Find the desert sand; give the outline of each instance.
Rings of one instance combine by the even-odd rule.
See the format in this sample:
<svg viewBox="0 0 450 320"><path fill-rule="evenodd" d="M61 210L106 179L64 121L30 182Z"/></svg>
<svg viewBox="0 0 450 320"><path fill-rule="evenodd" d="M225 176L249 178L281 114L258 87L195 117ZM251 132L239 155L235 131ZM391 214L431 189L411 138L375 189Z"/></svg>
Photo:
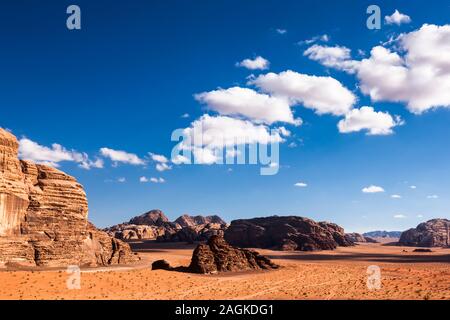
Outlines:
<svg viewBox="0 0 450 320"><path fill-rule="evenodd" d="M0 299L421 299L450 299L450 249L434 248L432 253L413 253L414 248L374 244L362 244L352 247L340 247L335 251L307 252L285 252L266 250L257 250L269 257L283 268L273 271L263 271L234 274L202 275L163 270L151 271L151 261L165 259L175 266L189 264L194 244L140 242L132 244L135 250L139 252L142 258L140 263L132 266L90 269L81 269L81 289L68 289L66 283L68 275L65 270L0 271ZM381 290L369 290L367 286L367 266L376 265L381 268Z"/></svg>

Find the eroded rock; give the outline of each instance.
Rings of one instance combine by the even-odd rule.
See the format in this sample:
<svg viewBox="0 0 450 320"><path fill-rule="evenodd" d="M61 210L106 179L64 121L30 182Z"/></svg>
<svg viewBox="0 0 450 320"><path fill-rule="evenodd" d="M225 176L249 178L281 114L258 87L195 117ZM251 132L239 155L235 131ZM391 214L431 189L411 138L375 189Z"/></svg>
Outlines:
<svg viewBox="0 0 450 320"><path fill-rule="evenodd" d="M433 219L426 222L420 224L415 228L410 229L402 233L399 240L399 244L404 245L410 246L427 247L450 247L450 220L446 219Z"/></svg>

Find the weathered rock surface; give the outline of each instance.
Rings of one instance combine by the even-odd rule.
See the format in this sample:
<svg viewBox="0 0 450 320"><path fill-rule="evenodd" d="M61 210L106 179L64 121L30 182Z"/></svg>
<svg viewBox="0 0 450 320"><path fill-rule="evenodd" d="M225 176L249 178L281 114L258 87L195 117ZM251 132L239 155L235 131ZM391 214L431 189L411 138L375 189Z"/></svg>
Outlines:
<svg viewBox="0 0 450 320"><path fill-rule="evenodd" d="M366 237L361 234L357 233L346 233L345 236L346 240L353 243L379 243L376 240L369 237Z"/></svg>
<svg viewBox="0 0 450 320"><path fill-rule="evenodd" d="M214 224L224 225L227 223L226 222L216 215L208 216L196 215L198 216L182 215L173 222L180 224L179 225L182 227L192 227L201 225Z"/></svg>
<svg viewBox="0 0 450 320"><path fill-rule="evenodd" d="M186 242L191 243L199 241L206 241L213 235L223 235L227 225L219 216L195 216L183 215L171 223L161 210L152 210L147 213L131 219L129 222L113 226L104 230L110 235L119 239L130 240L138 239L141 240L156 240L160 242Z"/></svg>
<svg viewBox="0 0 450 320"><path fill-rule="evenodd" d="M230 246L221 236L213 236L208 240L207 244L199 244L193 253L192 259L188 269L190 272L206 274L221 272L231 272L253 270L274 269L278 268L278 266L265 257L260 255L255 251L237 248Z"/></svg>
<svg viewBox="0 0 450 320"><path fill-rule="evenodd" d="M292 216L274 216L270 217L236 220L231 222L231 224L225 232L225 240L232 245L240 247L255 248L266 248L289 251L297 250L302 251L325 250L330 250L335 249L338 245L345 246L353 245L345 237L344 230L337 225L325 222L319 223L307 218Z"/></svg>
<svg viewBox="0 0 450 320"><path fill-rule="evenodd" d="M450 220L446 219L433 219L426 222L420 224L415 228L410 229L402 233L398 244L410 246L427 247L450 247Z"/></svg>
<svg viewBox="0 0 450 320"><path fill-rule="evenodd" d="M88 206L85 192L82 186L72 177L54 168L18 159L18 143L16 137L0 128L0 266L49 266L54 267L75 264L81 266L93 266L132 262L138 259L131 251L130 247L119 240L112 238L89 223L87 219L88 213Z"/></svg>

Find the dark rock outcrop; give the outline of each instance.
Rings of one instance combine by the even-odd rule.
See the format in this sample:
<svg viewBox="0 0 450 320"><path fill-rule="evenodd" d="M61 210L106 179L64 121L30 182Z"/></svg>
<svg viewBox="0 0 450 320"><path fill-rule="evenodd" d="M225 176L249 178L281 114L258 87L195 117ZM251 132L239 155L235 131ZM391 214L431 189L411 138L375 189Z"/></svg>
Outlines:
<svg viewBox="0 0 450 320"><path fill-rule="evenodd" d="M81 266L102 266L136 261L138 257L132 253L128 245L95 228L87 219L88 213L88 204L84 189L74 178L54 168L18 159L18 142L15 136L0 128L0 266L4 267L15 266L37 266L60 267L75 264Z"/></svg>
<svg viewBox="0 0 450 320"><path fill-rule="evenodd" d="M174 269L170 266L170 265L168 261L164 260L157 260L152 263L152 270L166 270L170 271Z"/></svg>
<svg viewBox="0 0 450 320"><path fill-rule="evenodd" d="M194 273L198 273L207 274L221 272L232 272L252 270L260 270L275 269L279 267L270 261L270 259L260 255L255 251L237 248L230 246L221 236L213 236L208 240L207 244L199 244L195 250L194 250L191 262L187 270Z"/></svg>
<svg viewBox="0 0 450 320"><path fill-rule="evenodd" d="M161 210L152 210L139 216L137 216L129 220L128 224L135 225L139 225L156 226L160 227L169 224L169 220L164 214Z"/></svg>
<svg viewBox="0 0 450 320"><path fill-rule="evenodd" d="M450 247L450 220L446 219L433 219L426 222L420 224L415 228L410 229L402 233L398 243L401 245L411 246L426 247Z"/></svg>
<svg viewBox="0 0 450 320"><path fill-rule="evenodd" d="M324 222L318 223L310 219L296 216L273 216L263 218L245 219L232 221L230 226L225 232L225 240L234 246L252 248L266 248L289 251L294 250L304 251L325 250L330 250L334 249L339 245L346 246L353 245L345 237L344 230L337 225Z"/></svg>
<svg viewBox="0 0 450 320"><path fill-rule="evenodd" d="M345 237L349 242L356 243L379 243L376 240L369 237L363 236L362 234L356 233L347 233L346 232Z"/></svg>

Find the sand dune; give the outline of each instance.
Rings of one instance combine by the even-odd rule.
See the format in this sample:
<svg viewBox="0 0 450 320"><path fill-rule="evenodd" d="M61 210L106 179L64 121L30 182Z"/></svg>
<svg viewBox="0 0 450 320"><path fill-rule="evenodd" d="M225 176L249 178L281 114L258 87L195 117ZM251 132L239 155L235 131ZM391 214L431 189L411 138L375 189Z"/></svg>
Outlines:
<svg viewBox="0 0 450 320"><path fill-rule="evenodd" d="M68 275L65 270L19 271L0 271L0 299L450 299L450 249L433 249L433 253L413 253L414 248L406 247L386 246L379 244L362 244L354 247L340 248L334 251L326 251L310 253L302 252L283 252L267 250L258 250L282 266L280 270L233 274L211 275L199 275L150 269L151 262L158 259L167 259L173 266L189 264L193 246L181 244L140 243L134 245L144 259L141 263L130 268L106 268L81 270L81 289L67 289L66 282ZM370 291L367 287L367 268L370 264L381 267L382 289Z"/></svg>

